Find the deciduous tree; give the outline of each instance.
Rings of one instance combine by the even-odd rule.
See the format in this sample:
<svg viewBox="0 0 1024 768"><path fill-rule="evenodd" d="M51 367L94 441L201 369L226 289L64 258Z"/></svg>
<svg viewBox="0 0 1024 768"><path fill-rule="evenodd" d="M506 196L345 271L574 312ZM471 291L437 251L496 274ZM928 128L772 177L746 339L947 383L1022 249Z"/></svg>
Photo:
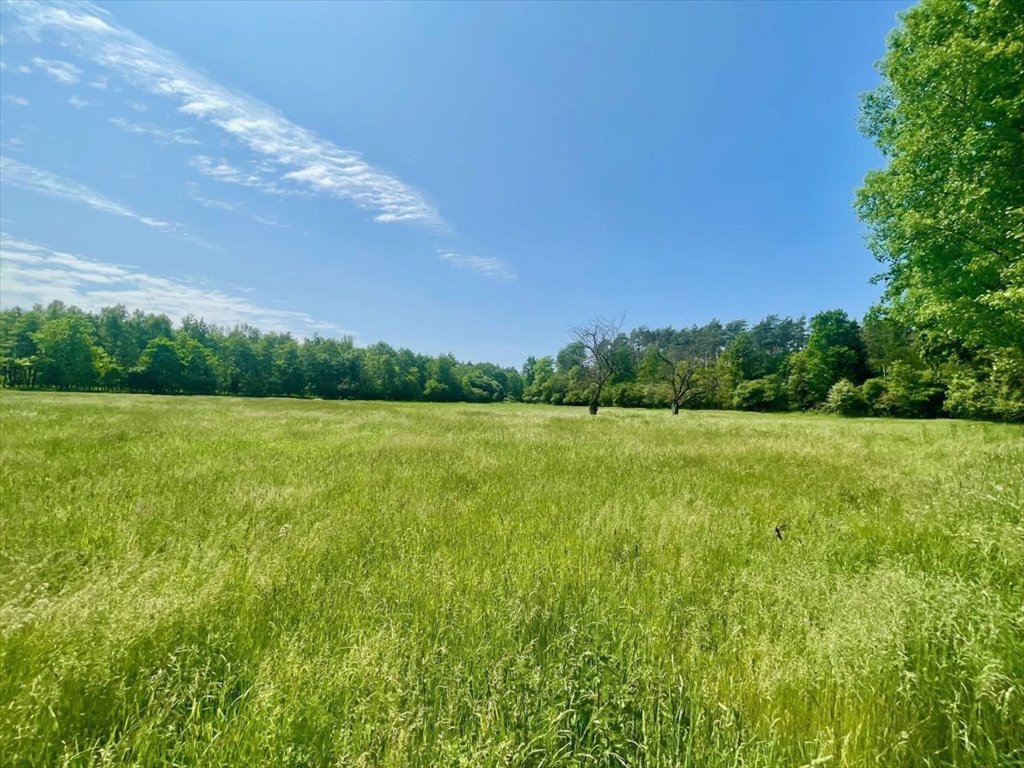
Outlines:
<svg viewBox="0 0 1024 768"><path fill-rule="evenodd" d="M885 168L869 172L857 200L857 212L870 229L869 245L886 269L879 278L886 284L886 298L894 315L912 329L926 356L934 362L954 361L970 370L971 391L999 391L1024 405L1024 3L1019 0L924 0L901 15L901 25L890 37L886 54L878 65L885 82L862 99L862 131L873 139L888 162Z"/></svg>
<svg viewBox="0 0 1024 768"><path fill-rule="evenodd" d="M586 386L589 414L597 415L603 388L616 372L616 349L614 343L619 336L623 320L614 321L599 317L591 320L588 324L572 328L572 335L576 343L582 350L581 370Z"/></svg>

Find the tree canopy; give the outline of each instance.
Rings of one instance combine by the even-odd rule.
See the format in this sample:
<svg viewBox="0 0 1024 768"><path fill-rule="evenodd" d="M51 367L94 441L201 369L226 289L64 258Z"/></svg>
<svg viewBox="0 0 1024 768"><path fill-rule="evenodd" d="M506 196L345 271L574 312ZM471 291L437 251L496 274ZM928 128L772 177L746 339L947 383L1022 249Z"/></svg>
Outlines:
<svg viewBox="0 0 1024 768"><path fill-rule="evenodd" d="M463 363L451 355L425 356L381 342L360 348L349 338L298 338L245 326L218 328L190 316L176 329L166 317L110 307L91 314L56 302L48 306L0 311L0 375L5 386L184 394L213 394L454 402L516 401L562 405L666 408L675 413L688 408L770 411L822 409L853 415L994 417L992 392L980 383L954 390L944 369L928 363L917 347L913 330L873 310L862 325L841 310L827 310L808 319L771 315L751 326L741 320L678 328L637 328L625 334L617 324L594 326L585 340L574 337L554 355L527 358L520 371L490 363Z"/></svg>
<svg viewBox="0 0 1024 768"><path fill-rule="evenodd" d="M879 64L884 83L862 99L862 129L886 157L887 167L869 172L857 198L857 212L869 228L869 246L886 268L880 277L886 287L886 310L912 331L922 352L931 363L959 366L961 372L949 376L953 388L987 386L996 404L992 415L1012 416L1024 400L1024 1L1015 0L925 0L902 14L900 27L891 34L886 54Z"/></svg>

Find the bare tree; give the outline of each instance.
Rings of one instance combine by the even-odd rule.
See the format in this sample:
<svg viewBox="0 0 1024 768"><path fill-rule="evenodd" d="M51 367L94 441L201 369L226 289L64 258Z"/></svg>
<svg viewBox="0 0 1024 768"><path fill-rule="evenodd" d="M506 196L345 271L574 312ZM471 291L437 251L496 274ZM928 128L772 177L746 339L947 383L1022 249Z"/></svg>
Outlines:
<svg viewBox="0 0 1024 768"><path fill-rule="evenodd" d="M714 387L714 381L712 377L713 366L709 360L677 354L678 350L668 352L658 349L657 356L664 366L669 383L672 388L672 416L679 416L679 410L695 397L709 393Z"/></svg>
<svg viewBox="0 0 1024 768"><path fill-rule="evenodd" d="M603 388L616 371L614 344L620 332L625 317L614 321L599 317L592 320L586 325L573 328L571 332L574 339L583 346L586 355L583 366L583 371L588 383L589 397L589 414L597 415Z"/></svg>
<svg viewBox="0 0 1024 768"><path fill-rule="evenodd" d="M700 349L701 345L683 337L672 343L657 347L655 351L671 389L671 410L673 415L678 415L680 408L688 402L711 391L715 387L714 374L714 359L712 354Z"/></svg>

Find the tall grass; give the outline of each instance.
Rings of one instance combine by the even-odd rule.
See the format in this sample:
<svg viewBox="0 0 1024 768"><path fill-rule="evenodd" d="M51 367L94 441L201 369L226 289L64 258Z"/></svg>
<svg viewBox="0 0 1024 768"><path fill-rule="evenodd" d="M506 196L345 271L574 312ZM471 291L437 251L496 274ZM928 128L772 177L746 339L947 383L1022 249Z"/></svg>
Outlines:
<svg viewBox="0 0 1024 768"><path fill-rule="evenodd" d="M961 422L848 421L824 417L603 410L593 419L583 409L2 393L0 615L0 756L4 765L673 766L1020 766L1024 756L1024 436L1019 427Z"/></svg>

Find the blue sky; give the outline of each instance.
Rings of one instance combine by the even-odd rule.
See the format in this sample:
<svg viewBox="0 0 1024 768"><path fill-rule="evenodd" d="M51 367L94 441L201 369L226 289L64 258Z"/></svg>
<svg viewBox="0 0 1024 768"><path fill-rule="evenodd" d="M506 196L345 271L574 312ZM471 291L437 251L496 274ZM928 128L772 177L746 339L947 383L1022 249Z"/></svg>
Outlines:
<svg viewBox="0 0 1024 768"><path fill-rule="evenodd" d="M902 3L357 3L295 2L44 4L25 2L3 6L0 87L1 300L5 306L61 299L90 309L118 302L179 318L190 311L220 324L247 323L304 336L352 334L361 345L383 340L421 352L518 365L530 354L552 353L565 343L568 328L596 315L626 315L627 327L676 325L843 308L860 316L879 294L867 280L877 271L851 207L855 188L880 158L856 130L858 94L878 83L874 66Z"/></svg>

